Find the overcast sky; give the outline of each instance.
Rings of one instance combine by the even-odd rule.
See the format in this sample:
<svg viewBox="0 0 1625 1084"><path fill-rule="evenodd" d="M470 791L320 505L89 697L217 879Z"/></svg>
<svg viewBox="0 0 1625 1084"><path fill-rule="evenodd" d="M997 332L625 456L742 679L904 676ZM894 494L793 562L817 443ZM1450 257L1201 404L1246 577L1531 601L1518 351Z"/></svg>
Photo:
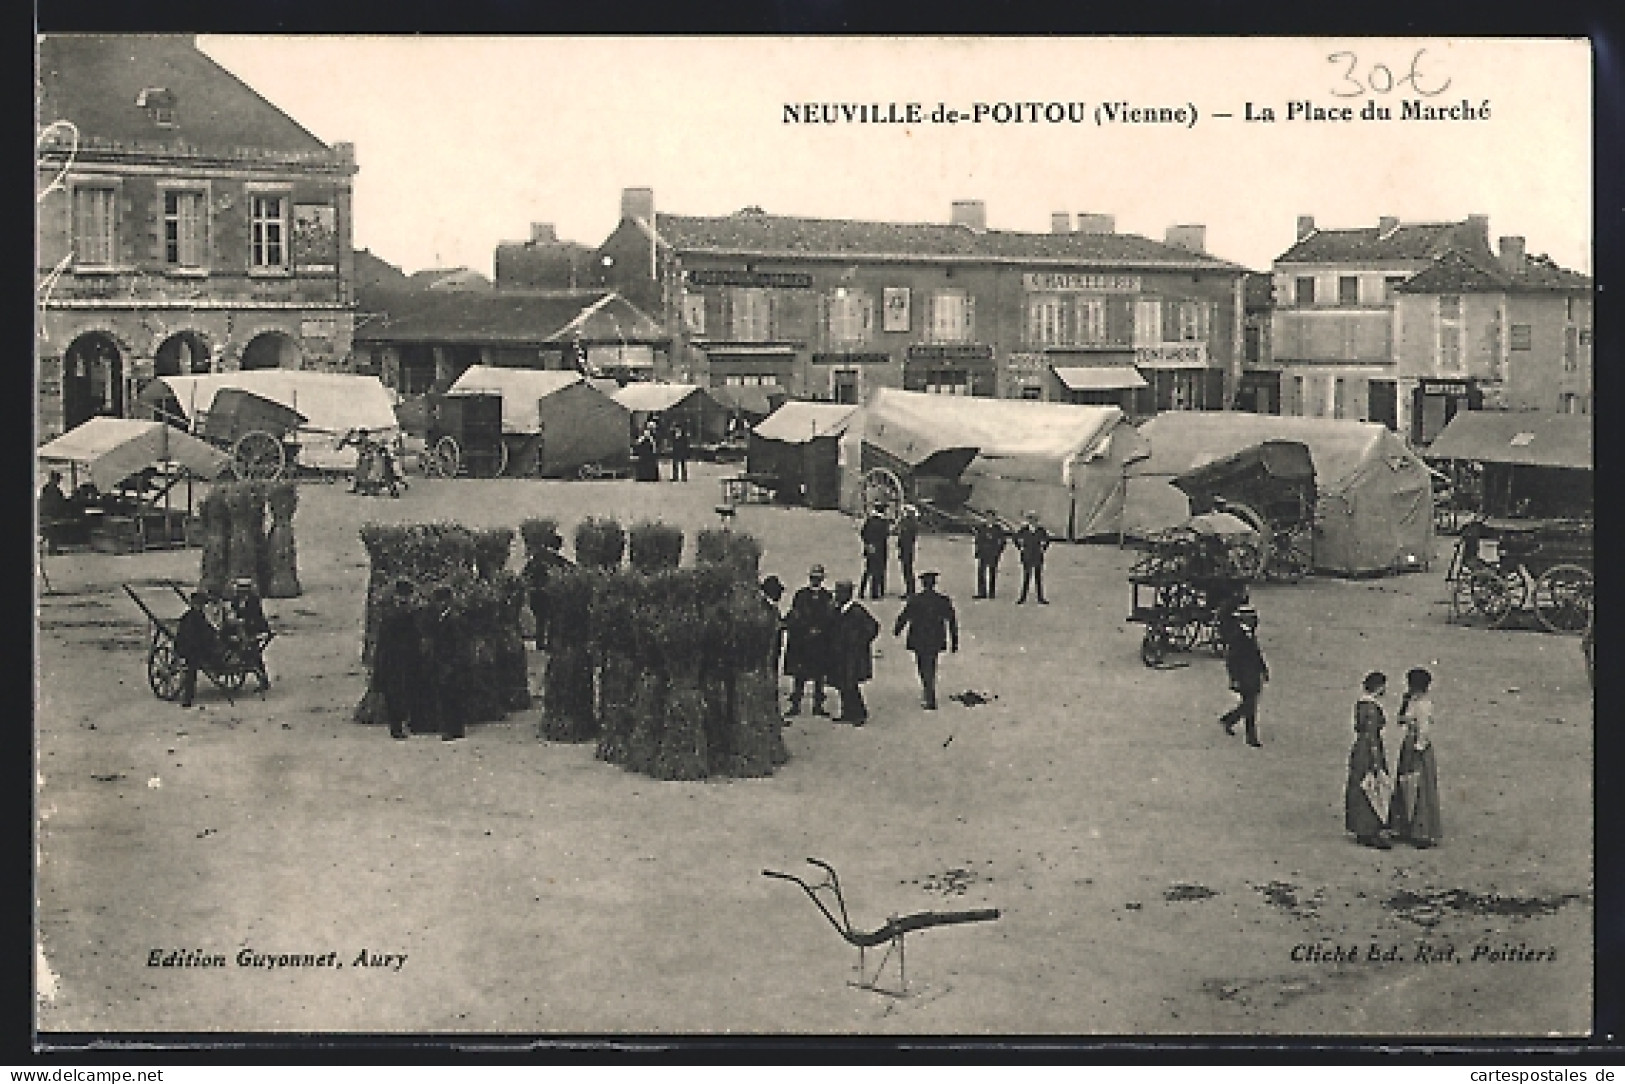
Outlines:
<svg viewBox="0 0 1625 1084"><path fill-rule="evenodd" d="M1052 211L1113 213L1119 230L1160 238L1168 224L1205 223L1210 253L1262 270L1293 241L1296 215L1312 214L1323 227L1374 225L1382 215L1430 222L1488 213L1492 237L1517 234L1567 267L1591 272L1591 61L1586 42L1422 39L1161 39L251 38L204 35L202 48L322 139L356 144L355 243L408 270L464 264L490 274L495 244L527 237L531 221L553 222L562 238L595 246L615 227L623 187L653 187L658 210L695 215L727 214L753 204L775 214L942 223L955 199L983 199L990 228L1047 232ZM1028 102L1085 102L1086 123L786 125L786 103L918 102L926 109ZM1196 107L1196 125L1095 123L1096 106L1122 99L1138 107ZM1293 101L1329 108L1384 106L1391 122L1285 119ZM1489 119L1400 119L1404 100L1435 107L1490 106ZM1245 122L1247 103L1275 110L1275 123ZM1420 48L1416 79L1405 81Z"/></svg>

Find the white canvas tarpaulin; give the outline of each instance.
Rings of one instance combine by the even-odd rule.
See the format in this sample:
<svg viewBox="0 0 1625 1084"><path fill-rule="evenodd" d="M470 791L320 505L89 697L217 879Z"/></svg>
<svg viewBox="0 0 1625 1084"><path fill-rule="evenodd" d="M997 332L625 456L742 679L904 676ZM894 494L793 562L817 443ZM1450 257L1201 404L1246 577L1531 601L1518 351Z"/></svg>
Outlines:
<svg viewBox="0 0 1625 1084"><path fill-rule="evenodd" d="M156 405L166 388L184 418L196 425L196 414L208 412L218 391L225 388L244 389L297 411L308 420L299 430L300 464L320 469L353 469L357 455L355 447L337 448L338 443L352 430L364 428L380 439L392 439L399 430L394 408L395 395L375 377L351 374L285 370L252 370L214 374L158 377L141 398Z"/></svg>
<svg viewBox="0 0 1625 1084"><path fill-rule="evenodd" d="M1191 511L1188 498L1171 481L1183 472L1269 440L1297 441L1308 447L1314 465L1317 496L1314 566L1323 571L1366 573L1427 564L1433 552L1432 486L1427 468L1398 436L1379 423L1340 419L1277 416L1228 411L1168 411L1143 422L1138 431L1150 444L1150 457L1129 467L1124 522L1125 534L1142 538L1188 521Z"/></svg>
<svg viewBox="0 0 1625 1084"><path fill-rule="evenodd" d="M630 411L576 371L533 370L472 366L449 389L447 395L498 394L501 398L502 429L511 451L523 461L510 467L510 473L571 478L589 463L602 468L624 468L630 462Z"/></svg>
<svg viewBox="0 0 1625 1084"><path fill-rule="evenodd" d="M786 403L754 427L752 432L762 439L797 444L804 443L818 437L843 434L853 416L860 408L855 405L792 401Z"/></svg>
<svg viewBox="0 0 1625 1084"><path fill-rule="evenodd" d="M449 395L497 394L502 397L502 426L504 433L537 433L542 425L540 401L572 385L586 384L586 380L578 371L512 369L480 365L469 366L447 391Z"/></svg>
<svg viewBox="0 0 1625 1084"><path fill-rule="evenodd" d="M861 479L861 444L865 441L912 467L940 453L973 447L976 451L960 478L971 486L970 507L1013 521L1032 510L1053 535L1075 540L1117 533L1122 505L1124 464L1144 455L1140 438L1118 407L935 395L883 388L876 391L860 413L852 419L842 440L845 506L854 510Z"/></svg>
<svg viewBox="0 0 1625 1084"><path fill-rule="evenodd" d="M163 422L95 417L38 449L35 456L42 465L70 465L81 480L87 476L99 491L108 492L130 477L151 466L172 462L206 481L214 478L232 461L226 453Z"/></svg>

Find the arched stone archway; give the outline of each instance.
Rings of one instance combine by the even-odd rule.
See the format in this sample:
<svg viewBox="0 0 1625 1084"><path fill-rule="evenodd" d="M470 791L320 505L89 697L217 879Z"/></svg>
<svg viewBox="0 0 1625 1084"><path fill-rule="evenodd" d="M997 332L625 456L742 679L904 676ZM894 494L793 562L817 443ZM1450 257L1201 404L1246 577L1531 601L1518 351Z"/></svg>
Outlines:
<svg viewBox="0 0 1625 1084"><path fill-rule="evenodd" d="M123 417L124 412L126 354L112 334L100 331L83 333L75 338L63 355L62 403L64 432L70 430L97 416Z"/></svg>
<svg viewBox="0 0 1625 1084"><path fill-rule="evenodd" d="M171 376L211 372L211 357L208 342L196 331L182 331L168 337L159 346L154 355L154 376Z"/></svg>
<svg viewBox="0 0 1625 1084"><path fill-rule="evenodd" d="M296 370L301 368L302 353L296 340L281 331L267 331L255 336L242 351L240 365L241 370L274 369L287 369Z"/></svg>

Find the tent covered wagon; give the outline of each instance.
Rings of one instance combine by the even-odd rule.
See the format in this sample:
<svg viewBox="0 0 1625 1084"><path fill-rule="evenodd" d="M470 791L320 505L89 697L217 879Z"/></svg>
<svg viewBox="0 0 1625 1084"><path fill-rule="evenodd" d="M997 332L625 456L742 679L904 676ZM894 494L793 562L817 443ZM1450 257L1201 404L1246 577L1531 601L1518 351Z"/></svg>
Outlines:
<svg viewBox="0 0 1625 1084"><path fill-rule="evenodd" d="M760 480L759 484L773 492L777 499L821 509L836 509L839 505L840 485L839 440L859 408L855 405L788 401L752 429L749 434L745 478Z"/></svg>
<svg viewBox="0 0 1625 1084"><path fill-rule="evenodd" d="M1354 574L1427 567L1433 551L1432 476L1424 464L1397 435L1379 423L1340 419L1280 416L1224 411L1168 411L1141 424L1138 431L1149 443L1150 457L1128 467L1123 527L1125 535L1144 539L1188 521L1193 511L1190 498L1174 481L1194 469L1271 441L1296 442L1308 447L1314 474L1312 565L1315 570Z"/></svg>
<svg viewBox="0 0 1625 1084"><path fill-rule="evenodd" d="M727 434L728 411L702 387L694 384L634 382L621 387L612 397L631 413L629 438L634 439L652 417L658 417L660 426L659 436L662 442L668 438L673 425L683 424L693 445L721 442Z"/></svg>
<svg viewBox="0 0 1625 1084"><path fill-rule="evenodd" d="M392 441L399 433L394 394L374 376L294 370L251 370L225 373L157 377L139 397L156 418L172 420L205 439L222 424L214 418L216 412L235 418L249 395L284 408L283 421L296 414L299 418L291 440L278 443L297 446L297 462L288 457L278 472L256 471L261 477L274 477L296 466L325 471L353 471L358 451L353 443L340 448L346 436L363 428L376 440ZM245 427L233 441L234 446L248 434L269 432ZM248 408L257 417L265 413L263 406ZM254 437L253 442L269 455L265 442Z"/></svg>
<svg viewBox="0 0 1625 1084"><path fill-rule="evenodd" d="M39 469L61 471L71 494L69 512L62 523L42 526L99 548L119 552L184 545L187 541L186 524L193 512L192 480L212 480L231 467L231 457L225 452L170 425L157 421L96 417L49 442L35 451ZM174 490L185 482L185 498L182 504Z"/></svg>
<svg viewBox="0 0 1625 1084"><path fill-rule="evenodd" d="M933 395L883 388L876 391L842 436L843 507L855 512L861 508L866 481L878 471L895 471L908 500L938 502L962 494L961 502L976 513L1012 523L1033 510L1052 535L1074 541L1118 532L1123 499L1125 465L1145 456L1144 442L1118 407Z"/></svg>
<svg viewBox="0 0 1625 1084"><path fill-rule="evenodd" d="M501 400L501 437L506 454L506 476L579 477L626 470L630 465L630 412L576 371L516 369L476 365L467 369L447 391L447 397L497 395Z"/></svg>

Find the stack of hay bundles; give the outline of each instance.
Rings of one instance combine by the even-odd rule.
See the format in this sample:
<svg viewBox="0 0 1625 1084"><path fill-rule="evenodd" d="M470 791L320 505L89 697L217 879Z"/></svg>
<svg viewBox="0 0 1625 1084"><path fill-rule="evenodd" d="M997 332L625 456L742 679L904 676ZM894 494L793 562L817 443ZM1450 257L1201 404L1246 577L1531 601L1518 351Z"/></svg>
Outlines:
<svg viewBox="0 0 1625 1084"><path fill-rule="evenodd" d="M374 672L376 638L384 603L400 579L414 585L408 605L427 642L431 685L441 718L456 712L465 723L489 721L530 705L525 650L519 627L525 589L521 577L505 568L513 533L508 527L475 532L454 523L402 525L365 524L359 533L371 559L364 627L363 658L369 670L368 691L354 713L358 723L383 722L381 698L384 676Z"/></svg>
<svg viewBox="0 0 1625 1084"><path fill-rule="evenodd" d="M295 598L303 592L297 575L297 556L292 521L297 504L297 491L291 481L266 485L257 481L216 484L200 503L203 539L199 591L223 596L231 582L242 577L253 581L262 598ZM267 503L271 514L267 525Z"/></svg>
<svg viewBox="0 0 1625 1084"><path fill-rule="evenodd" d="M760 776L786 760L776 686L768 663L777 617L756 589L754 573L761 549L752 537L724 532L702 533L695 568L679 568L684 542L682 531L657 523L638 523L630 533L630 569L619 565L628 535L612 520L588 520L576 532L576 555L583 569L568 577L569 589L553 596L554 627L576 632L556 639L556 657L573 657L573 665L556 669L550 660L543 736L574 740L596 734L599 758L660 779L700 779L713 775ZM577 671L584 665L597 681L583 679ZM554 678L572 683L556 691Z"/></svg>

